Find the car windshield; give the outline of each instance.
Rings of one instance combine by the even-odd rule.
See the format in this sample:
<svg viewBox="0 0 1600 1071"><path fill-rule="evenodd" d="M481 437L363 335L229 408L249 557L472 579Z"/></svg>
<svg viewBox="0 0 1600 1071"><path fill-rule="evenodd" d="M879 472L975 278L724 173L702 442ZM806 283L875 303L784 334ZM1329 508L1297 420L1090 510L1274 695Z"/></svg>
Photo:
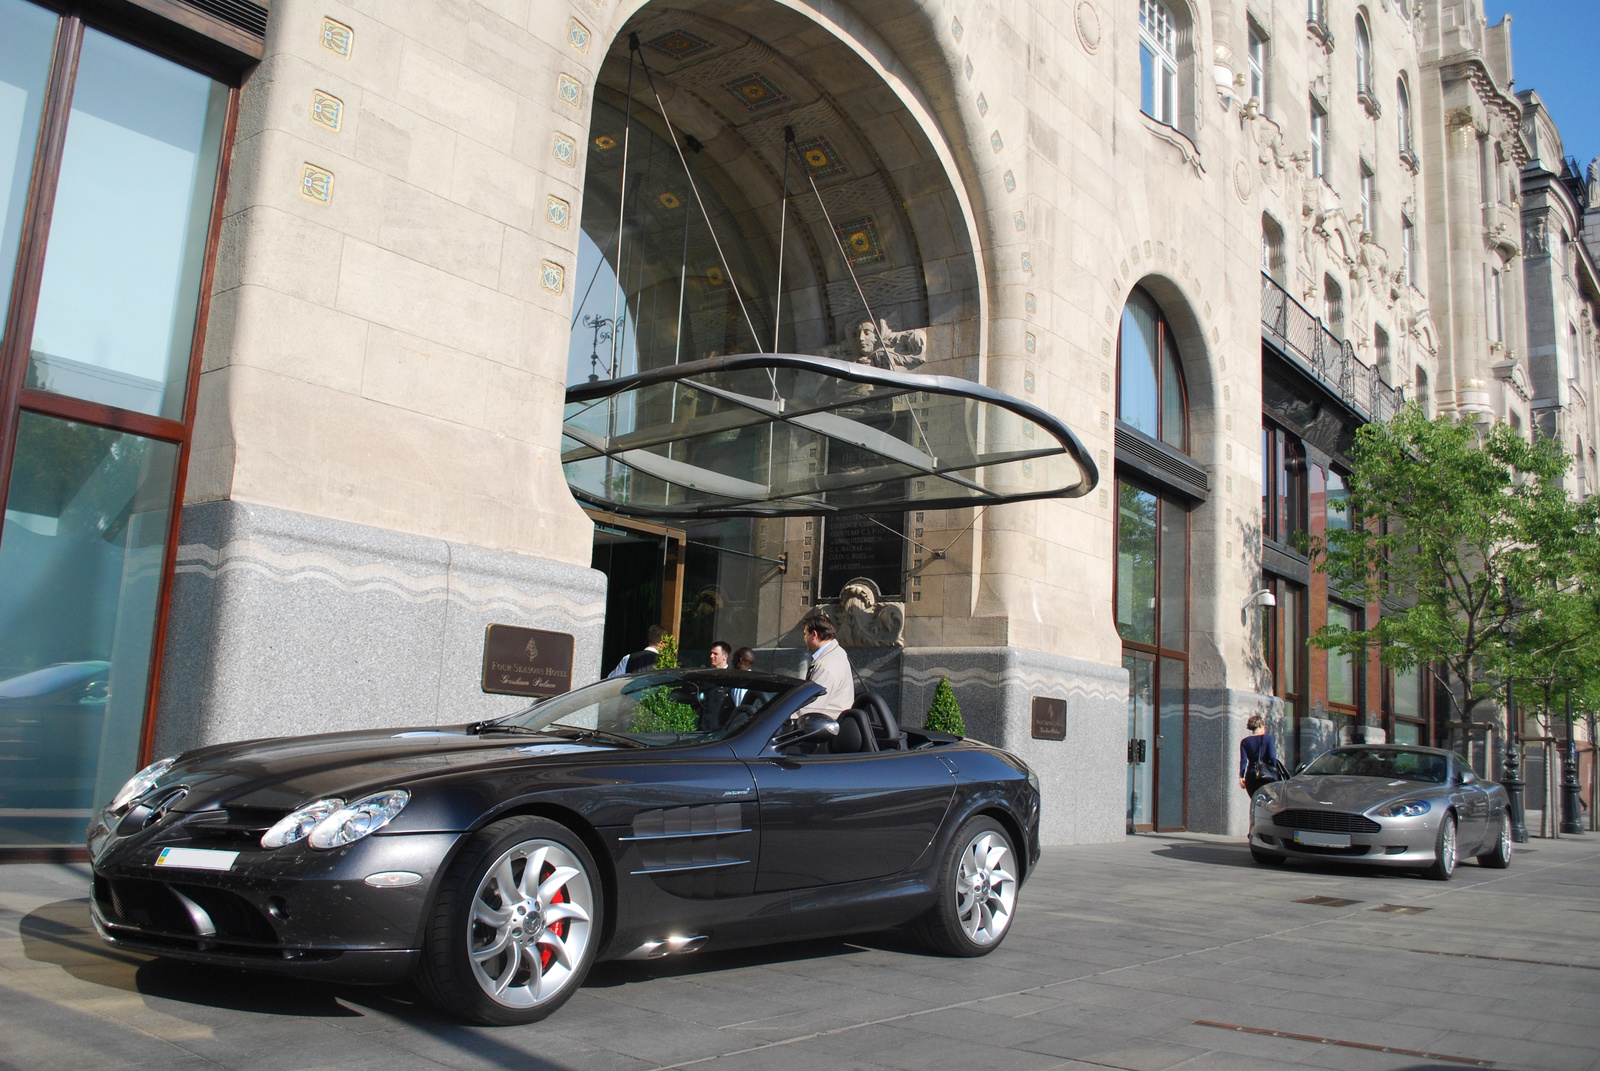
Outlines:
<svg viewBox="0 0 1600 1071"><path fill-rule="evenodd" d="M1399 779L1442 784L1447 780L1448 762L1446 756L1413 751L1381 748L1341 748L1329 752L1316 759L1304 771L1309 775L1355 776L1395 780Z"/></svg>
<svg viewBox="0 0 1600 1071"><path fill-rule="evenodd" d="M518 714L484 725L483 731L550 732L554 734L592 735L597 738L618 737L649 747L722 740L735 734L780 696L791 690L796 682L732 670L691 670L632 674L606 680L542 702Z"/></svg>

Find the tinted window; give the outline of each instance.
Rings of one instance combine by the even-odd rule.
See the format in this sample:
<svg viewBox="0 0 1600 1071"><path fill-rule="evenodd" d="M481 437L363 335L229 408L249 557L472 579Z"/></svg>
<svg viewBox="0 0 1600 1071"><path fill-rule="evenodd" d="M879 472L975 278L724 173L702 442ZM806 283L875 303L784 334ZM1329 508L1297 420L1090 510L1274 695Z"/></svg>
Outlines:
<svg viewBox="0 0 1600 1071"><path fill-rule="evenodd" d="M519 714L493 724L536 730L588 730L627 737L648 747L721 740L733 735L793 686L764 677L732 671L693 671L636 674L610 679L543 702Z"/></svg>
<svg viewBox="0 0 1600 1071"><path fill-rule="evenodd" d="M1445 756L1420 752L1391 749L1363 748L1344 748L1328 752L1312 762L1305 772L1311 775L1349 776L1379 778L1389 780L1408 780L1442 784L1447 780L1448 764Z"/></svg>

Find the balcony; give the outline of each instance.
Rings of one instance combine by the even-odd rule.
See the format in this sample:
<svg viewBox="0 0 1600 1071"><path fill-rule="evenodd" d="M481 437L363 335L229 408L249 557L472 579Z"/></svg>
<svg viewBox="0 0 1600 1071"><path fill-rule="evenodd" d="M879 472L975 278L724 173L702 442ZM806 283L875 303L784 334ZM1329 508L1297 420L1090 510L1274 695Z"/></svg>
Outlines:
<svg viewBox="0 0 1600 1071"><path fill-rule="evenodd" d="M1405 403L1404 391L1383 381L1377 370L1362 363L1349 342L1340 339L1269 276L1263 274L1261 297L1263 337L1301 370L1366 422L1387 422Z"/></svg>

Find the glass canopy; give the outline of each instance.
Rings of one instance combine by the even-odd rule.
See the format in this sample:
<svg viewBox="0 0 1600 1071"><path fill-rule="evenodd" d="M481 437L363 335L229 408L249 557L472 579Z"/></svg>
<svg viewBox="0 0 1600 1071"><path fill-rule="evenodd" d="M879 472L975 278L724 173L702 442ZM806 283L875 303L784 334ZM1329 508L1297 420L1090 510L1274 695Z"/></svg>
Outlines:
<svg viewBox="0 0 1600 1071"><path fill-rule="evenodd" d="M903 372L815 356L755 354L716 357L568 388L561 455L568 484L578 500L620 515L655 518L807 515L959 508L1052 497L1079 497L1094 489L1100 474L1075 433L1055 417L1025 402L960 378Z"/></svg>

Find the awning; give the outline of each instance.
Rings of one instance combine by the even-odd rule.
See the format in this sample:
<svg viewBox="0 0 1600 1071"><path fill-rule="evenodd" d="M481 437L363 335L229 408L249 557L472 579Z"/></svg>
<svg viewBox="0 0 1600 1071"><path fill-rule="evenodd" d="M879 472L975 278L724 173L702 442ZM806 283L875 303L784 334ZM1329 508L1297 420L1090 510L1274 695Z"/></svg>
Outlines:
<svg viewBox="0 0 1600 1071"><path fill-rule="evenodd" d="M562 459L569 487L580 501L625 516L656 518L810 515L969 507L1044 498L1084 496L1097 485L1099 471L1078 438L1063 422L1031 404L961 378L889 370L817 356L748 354L712 358L571 387L567 390Z"/></svg>

